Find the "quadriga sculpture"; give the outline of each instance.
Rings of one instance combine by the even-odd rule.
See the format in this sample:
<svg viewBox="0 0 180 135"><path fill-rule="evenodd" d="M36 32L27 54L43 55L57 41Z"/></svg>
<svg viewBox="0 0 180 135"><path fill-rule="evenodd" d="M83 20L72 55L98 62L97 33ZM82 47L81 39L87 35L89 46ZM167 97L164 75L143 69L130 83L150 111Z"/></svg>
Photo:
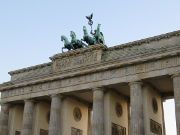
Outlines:
<svg viewBox="0 0 180 135"><path fill-rule="evenodd" d="M101 24L98 24L97 29L96 28L94 36L96 40L96 43L106 44L105 43L103 34L100 30L100 28Z"/></svg>
<svg viewBox="0 0 180 135"><path fill-rule="evenodd" d="M84 35L82 40L84 41L89 45L95 45L96 43L96 39L93 37L92 37L88 34L86 26L83 26L83 31Z"/></svg>
<svg viewBox="0 0 180 135"><path fill-rule="evenodd" d="M62 47L62 51L63 53L63 49L68 49L68 52L70 50L74 50L74 48L72 44L71 45L71 41L70 43L68 39L66 36L62 35L61 37L61 41L64 41L64 47Z"/></svg>
<svg viewBox="0 0 180 135"><path fill-rule="evenodd" d="M85 44L80 40L76 39L76 35L75 32L71 31L70 30L71 42L71 43L75 50L76 49L86 47L88 46Z"/></svg>
<svg viewBox="0 0 180 135"><path fill-rule="evenodd" d="M100 31L100 28L101 24L98 24L97 28L94 32L93 34L92 32L93 37L89 36L88 31L87 33L87 29L84 25L83 28L84 36L83 37L83 41L84 41L89 45L101 44L105 44L103 33Z"/></svg>
<svg viewBox="0 0 180 135"><path fill-rule="evenodd" d="M87 47L86 43L85 45L81 40L76 39L76 35L75 32L71 31L70 30L71 43L66 36L62 35L61 37L61 41L64 41L64 47L62 47L62 53L63 52L65 52L63 50L66 49L68 49L68 51L77 49L85 47Z"/></svg>
<svg viewBox="0 0 180 135"><path fill-rule="evenodd" d="M89 35L87 30L86 26L83 26L83 30L84 36L83 34L83 39L79 40L76 37L76 36L75 32L71 31L70 32L71 42L69 42L67 37L63 35L62 37L61 35L61 41L64 41L64 47L62 47L62 51L63 53L63 49L73 50L81 48L88 47L88 45L104 44L105 45L104 37L102 32L100 30L101 24L98 24L97 29L93 31L92 27L93 23L92 18L93 18L93 14L89 15L91 16L86 16L87 20L88 18L88 23L91 27L91 31L90 33L92 36Z"/></svg>

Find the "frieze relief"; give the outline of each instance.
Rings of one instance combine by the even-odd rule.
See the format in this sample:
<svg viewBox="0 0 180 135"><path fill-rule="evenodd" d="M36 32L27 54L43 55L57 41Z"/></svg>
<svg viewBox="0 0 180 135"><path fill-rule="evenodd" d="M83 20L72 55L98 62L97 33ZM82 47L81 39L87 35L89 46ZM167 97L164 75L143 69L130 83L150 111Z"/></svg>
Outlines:
<svg viewBox="0 0 180 135"><path fill-rule="evenodd" d="M77 55L74 51L71 55L64 56L59 58L57 57L56 56L53 60L53 65L52 67L52 62L38 66L33 67L35 68L30 67L21 71L21 70L13 72L10 72L11 76L12 76L11 80L16 82L21 81L25 81L33 78L38 77L38 78L44 76L49 75L55 71L62 71L70 69L82 67L83 66L88 67L88 65L91 65L101 61L101 62L105 62L113 60L117 60L125 61L136 58L141 57L151 56L153 55L160 54L172 51L175 51L180 49L180 47L178 43L173 43L161 41L162 42L161 44L157 43L150 44L146 44L139 46L128 46L123 48L117 49L110 48L106 50L103 50L103 47L100 46L100 48L94 47L90 48L87 52L78 52ZM137 69L140 73L141 72L143 67L138 66ZM169 64L170 65L172 64L167 62L165 66ZM176 42L180 41L178 39Z"/></svg>
<svg viewBox="0 0 180 135"><path fill-rule="evenodd" d="M88 83L98 81L111 79L116 78L121 78L127 76L138 74L151 72L152 71L164 69L169 68L171 68L175 66L179 66L180 64L180 57L172 57L174 58L169 58L156 61L149 62L137 65L133 65L126 67L117 68L99 72L82 75L55 81L48 82L39 84L35 84L31 86L28 86L20 88L16 88L9 90L2 91L2 93L1 98L3 99L4 98L21 95L32 93L36 93L37 92L50 90L63 88L76 85Z"/></svg>
<svg viewBox="0 0 180 135"><path fill-rule="evenodd" d="M73 57L75 56L67 57L60 59L55 60L55 71L58 71L67 69L74 68L82 66L84 66L96 63L98 60L98 53L97 51L93 51L91 52L87 52L83 54L78 54L80 55Z"/></svg>
<svg viewBox="0 0 180 135"><path fill-rule="evenodd" d="M141 40L108 48L104 46L100 45L90 46L87 48L83 48L55 55L49 59L53 60L52 61L52 62L42 64L10 72L9 73L11 76L11 81L18 82L25 81L36 78L39 78L53 74L53 71L61 71L69 69L76 68L84 66L89 67L86 65L91 65L101 60L102 64L104 62L112 62L117 60L120 61L125 61L129 60L143 57L147 57L159 54L163 54L172 52L180 50L180 44L179 31L175 31L177 32L174 32L157 36L146 39ZM141 73L143 67L137 67L137 69ZM164 67L165 66L172 63L164 63ZM100 60L99 58L100 55Z"/></svg>

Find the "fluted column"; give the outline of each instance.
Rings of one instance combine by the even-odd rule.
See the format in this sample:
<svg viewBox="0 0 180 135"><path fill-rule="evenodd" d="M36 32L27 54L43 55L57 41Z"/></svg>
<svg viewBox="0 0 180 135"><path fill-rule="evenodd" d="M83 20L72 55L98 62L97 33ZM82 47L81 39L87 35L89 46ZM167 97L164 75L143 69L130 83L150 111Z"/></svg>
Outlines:
<svg viewBox="0 0 180 135"><path fill-rule="evenodd" d="M104 135L104 95L103 88L94 88L93 91L93 112L92 127L92 135Z"/></svg>
<svg viewBox="0 0 180 135"><path fill-rule="evenodd" d="M61 96L59 95L52 95L51 98L51 105L50 118L49 131L48 135L61 135L62 132L61 127Z"/></svg>
<svg viewBox="0 0 180 135"><path fill-rule="evenodd" d="M8 125L9 111L9 104L5 104L1 105L0 122L0 135L8 135Z"/></svg>
<svg viewBox="0 0 180 135"><path fill-rule="evenodd" d="M32 132L33 126L33 120L34 106L34 102L31 100L25 100L24 110L23 117L23 123L22 134L20 135L32 135L33 131Z"/></svg>
<svg viewBox="0 0 180 135"><path fill-rule="evenodd" d="M143 110L143 98L142 87L142 83L140 82L131 82L130 84L129 82L130 90L130 98L131 112L130 129L130 131L131 135L144 135L144 127Z"/></svg>
<svg viewBox="0 0 180 135"><path fill-rule="evenodd" d="M177 134L178 135L180 135L180 74L175 75L173 77L173 81L174 93L175 105L176 119Z"/></svg>

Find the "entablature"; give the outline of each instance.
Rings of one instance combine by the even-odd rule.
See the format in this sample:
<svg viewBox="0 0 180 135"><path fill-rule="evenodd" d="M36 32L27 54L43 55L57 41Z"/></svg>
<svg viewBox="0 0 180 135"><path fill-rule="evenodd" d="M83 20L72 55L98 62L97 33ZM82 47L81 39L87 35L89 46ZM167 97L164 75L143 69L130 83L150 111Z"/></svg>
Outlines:
<svg viewBox="0 0 180 135"><path fill-rule="evenodd" d="M142 67L143 63L148 62L154 62L158 60L164 60L164 64L168 65L172 63L168 61L173 57L178 57L180 54L180 31L170 33L166 34L130 43L113 47L108 48L103 45L96 45L81 49L75 50L60 54L57 54L50 58L52 62L47 63L31 67L9 72L11 76L11 81L0 85L0 90L5 90L13 88L20 87L26 85L37 84L39 83L63 79L95 73L102 72L110 70L124 67L125 69L133 65L136 65L136 67Z"/></svg>

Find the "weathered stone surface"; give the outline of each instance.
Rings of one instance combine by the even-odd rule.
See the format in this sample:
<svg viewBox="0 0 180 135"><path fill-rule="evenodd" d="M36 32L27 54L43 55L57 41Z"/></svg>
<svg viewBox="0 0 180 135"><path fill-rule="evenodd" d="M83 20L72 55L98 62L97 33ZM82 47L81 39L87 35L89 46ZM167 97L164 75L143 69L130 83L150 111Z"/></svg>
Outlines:
<svg viewBox="0 0 180 135"><path fill-rule="evenodd" d="M83 67L97 63L99 63L101 60L103 50L107 48L103 45L95 45L85 49L84 48L73 51L70 51L66 53L58 54L50 58L54 61L53 64L53 68L54 72L68 70L68 69L72 69L80 67Z"/></svg>
<svg viewBox="0 0 180 135"><path fill-rule="evenodd" d="M180 135L180 74L176 74L178 75L174 75L173 78L174 93L175 105L176 119L177 133L177 135Z"/></svg>
<svg viewBox="0 0 180 135"><path fill-rule="evenodd" d="M4 104L2 105L1 105L0 120L0 135L8 135L9 131L8 126L9 110L9 104Z"/></svg>
<svg viewBox="0 0 180 135"><path fill-rule="evenodd" d="M92 135L104 135L104 95L103 88L93 88L93 112L92 127Z"/></svg>
<svg viewBox="0 0 180 135"><path fill-rule="evenodd" d="M180 31L170 33L166 34L118 46L107 48L100 45L92 46L90 47L55 55L50 58L52 62L10 72L11 77L11 81L5 83L0 85L1 97L1 103L14 102L22 102L22 100L42 97L43 98L55 94L71 94L80 91L88 91L92 88L102 86L115 88L118 92L122 85L126 90L120 90L124 95L129 96L129 87L127 86L129 82L134 82L138 80L144 80L153 85L164 95L168 94L175 95L176 105L177 125L179 133L179 92L179 79L174 78L172 83L170 76L176 72L180 71ZM135 83L130 83L130 93L132 112L131 131L133 135L143 135L142 112L142 92L140 82ZM94 122L93 135L103 135L103 118L99 116L103 116L103 102L102 102L104 94L101 90L94 90L94 106L95 114L93 117ZM34 106L33 102L27 101L25 104L23 122L24 120L22 135L32 135L32 126L33 110ZM57 105L61 103L58 98L52 97L52 108L53 117L51 115L50 134L57 134L58 124L62 125L56 121L58 116L57 111L53 111L59 109ZM167 87L167 85L171 86L166 90L165 85L161 90L157 85L162 85L164 81L169 83L164 83ZM173 81L174 83L174 93L172 86ZM156 78L157 82L152 80ZM88 101L92 102L90 97Z"/></svg>
<svg viewBox="0 0 180 135"><path fill-rule="evenodd" d="M143 135L145 134L144 129L144 121L143 114L144 116L143 111L143 99L142 86L142 82L131 82L130 84L129 82L130 88L130 98L131 112L130 129L130 131L131 135Z"/></svg>
<svg viewBox="0 0 180 135"><path fill-rule="evenodd" d="M34 102L31 100L25 100L24 110L23 117L23 124L22 131L22 135L32 135L33 133L32 129L33 131L33 122L34 108Z"/></svg>
<svg viewBox="0 0 180 135"><path fill-rule="evenodd" d="M83 87L81 85L92 83L92 86L90 85L86 85L86 88L91 87L94 85L94 82L98 82L102 81L102 85L106 85L119 83L124 82L128 82L139 79L140 76L142 80L143 79L162 76L171 74L179 70L180 70L180 58L179 56L175 57L163 59L162 59L155 61L145 62L140 64L128 65L124 67L110 68L106 68L104 69L100 68L98 73L98 68L95 69L95 71L89 71L84 73L83 71L78 74L72 75L74 74L70 74L67 78L63 76L60 76L56 78L49 78L45 81L43 80L41 84L35 84L33 81L31 84L27 83L25 83L23 88L19 86L23 86L23 84L17 85L13 85L10 87L8 86L7 90L2 91L2 101L8 101L8 98L12 100L17 99L17 97L21 98L23 97L19 95L25 95L25 99L27 95L31 96L28 98L35 96L41 96L49 94L53 94L53 92L58 92L56 91L52 91L50 90L55 90L57 89L59 93L64 92L63 88L68 87L68 88L79 85L78 91L79 89ZM72 88L72 90L68 90L69 91L74 91L75 89L76 88ZM119 78L117 81L114 79ZM53 81L49 82L50 80L55 80ZM35 94L29 94L33 92ZM57 78L60 80L56 80ZM8 97L12 97L12 99L10 98ZM26 86L29 85L31 86ZM66 89L67 92L67 88Z"/></svg>
<svg viewBox="0 0 180 135"><path fill-rule="evenodd" d="M50 61L49 63L41 64L36 66L25 68L23 69L10 72L9 73L11 76L11 81L17 82L24 81L28 80L29 79L37 77L42 76L48 75L52 73L52 64Z"/></svg>
<svg viewBox="0 0 180 135"><path fill-rule="evenodd" d="M62 108L61 103L61 99L60 95L52 95L51 98L51 105L50 116L49 131L48 135L61 135L62 133L61 126L62 128L61 124L62 120L61 122L61 112Z"/></svg>
<svg viewBox="0 0 180 135"><path fill-rule="evenodd" d="M56 56L51 57L52 62L39 65L14 71L8 73L12 76L12 81L22 82L23 81L30 80L33 78L41 78L48 75L52 75L53 70L56 71L60 71L75 68L79 69L77 68L81 66L86 66L87 70L88 69L87 65L91 64L102 63L117 61L122 60L120 61L125 61L136 58L142 57L146 57L159 54L163 54L171 51L172 52L180 49L180 41L179 34L180 36L180 31L177 31L173 32L154 37L141 40L108 48L102 47L97 45L89 48L84 49L79 49L77 50L55 55ZM98 50L102 50L102 52L100 51Z"/></svg>

